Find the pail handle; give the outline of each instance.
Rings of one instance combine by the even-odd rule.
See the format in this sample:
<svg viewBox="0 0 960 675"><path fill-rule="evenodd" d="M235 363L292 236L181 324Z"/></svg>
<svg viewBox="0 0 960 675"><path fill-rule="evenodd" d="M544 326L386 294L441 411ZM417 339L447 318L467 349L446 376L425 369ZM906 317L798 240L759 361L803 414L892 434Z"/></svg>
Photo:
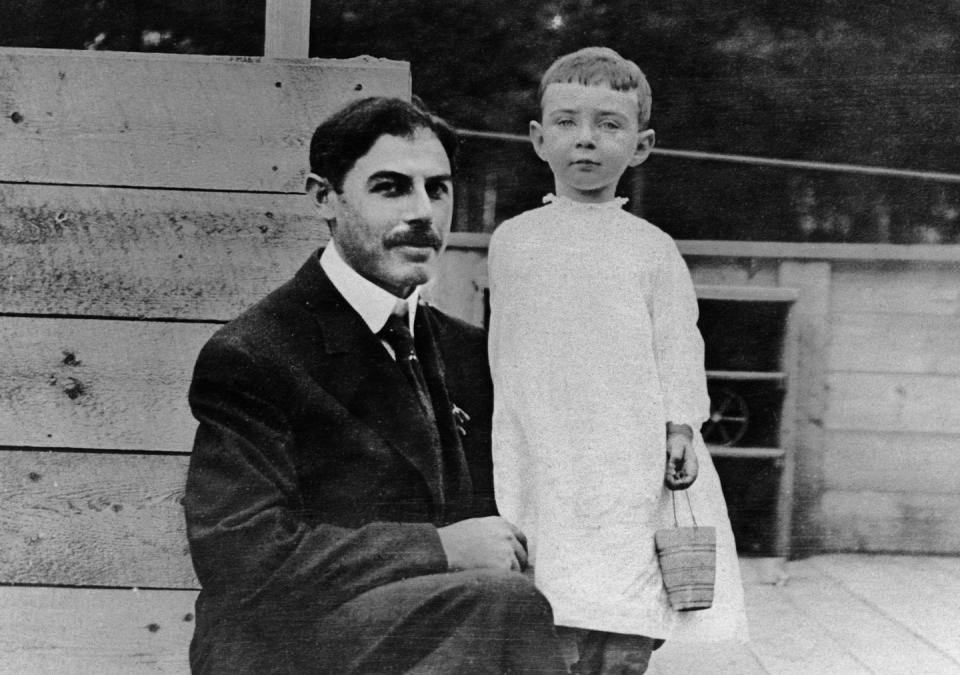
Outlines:
<svg viewBox="0 0 960 675"><path fill-rule="evenodd" d="M696 520L692 507L692 504L690 499L688 490L682 490L683 494L685 495L690 512L694 528L699 527ZM676 497L677 491L671 491L673 506L673 511L675 526L680 527L677 516Z"/></svg>

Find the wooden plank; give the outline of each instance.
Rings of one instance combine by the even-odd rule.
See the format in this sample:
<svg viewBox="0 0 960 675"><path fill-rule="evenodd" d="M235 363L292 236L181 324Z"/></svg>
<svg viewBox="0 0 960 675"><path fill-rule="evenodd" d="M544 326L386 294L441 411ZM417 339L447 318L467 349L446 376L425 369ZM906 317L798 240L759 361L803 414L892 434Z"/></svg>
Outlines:
<svg viewBox="0 0 960 675"><path fill-rule="evenodd" d="M188 460L186 456L164 455L104 454L0 449L0 471L4 486L0 499L0 584L34 584L100 586L130 586L164 588L198 588L187 549L183 511L181 505Z"/></svg>
<svg viewBox="0 0 960 675"><path fill-rule="evenodd" d="M854 491L861 490L894 491L925 493L960 493L960 435L830 430L825 433L825 443L828 449L824 463L825 488Z"/></svg>
<svg viewBox="0 0 960 675"><path fill-rule="evenodd" d="M95 185L282 192L303 192L307 169L309 139L317 123L348 101L366 95L411 96L409 68L405 63L362 57L346 60L275 60L263 58L0 48L0 134L0 181Z"/></svg>
<svg viewBox="0 0 960 675"><path fill-rule="evenodd" d="M951 376L872 373L833 373L828 376L828 403L824 423L825 428L835 430L882 431L907 433L960 434L960 376Z"/></svg>
<svg viewBox="0 0 960 675"><path fill-rule="evenodd" d="M804 261L862 261L871 264L877 261L940 263L955 263L960 261L960 244L930 245L820 243L805 243L762 241L681 240L677 242L681 252L685 257L724 258L747 258Z"/></svg>
<svg viewBox="0 0 960 675"><path fill-rule="evenodd" d="M299 58L308 58L311 19L311 0L266 0L264 55L268 57Z"/></svg>
<svg viewBox="0 0 960 675"><path fill-rule="evenodd" d="M754 286L769 287L777 285L777 276L778 266L776 261L751 258L710 258L690 256L685 256L685 261L690 271L692 279L695 285L711 286Z"/></svg>
<svg viewBox="0 0 960 675"><path fill-rule="evenodd" d="M731 642L705 643L689 643L667 640L665 644L652 655L647 675L672 675L680 672L686 675L765 675L769 673L753 653L749 646Z"/></svg>
<svg viewBox="0 0 960 675"><path fill-rule="evenodd" d="M0 317L0 445L39 447L190 452L195 426L189 412L186 397L196 355L217 326L206 324Z"/></svg>
<svg viewBox="0 0 960 675"><path fill-rule="evenodd" d="M165 591L0 587L0 670L10 674L52 675L90 673L106 675L131 675L165 673L180 675L189 672L188 649L194 626L195 591Z"/></svg>
<svg viewBox="0 0 960 675"><path fill-rule="evenodd" d="M901 553L956 554L960 549L960 494L932 494L899 492L826 490L819 499L816 515L823 529L821 551L897 552Z"/></svg>
<svg viewBox="0 0 960 675"><path fill-rule="evenodd" d="M833 274L834 293L831 299L831 312L835 315L854 313L870 313L908 315L923 315L960 316L960 265L937 265L905 262L884 264L836 264Z"/></svg>
<svg viewBox="0 0 960 675"><path fill-rule="evenodd" d="M13 313L228 320L289 278L313 250L326 243L329 234L303 195L290 195L0 184L0 248L5 252L0 263L0 312Z"/></svg>
<svg viewBox="0 0 960 675"><path fill-rule="evenodd" d="M951 556L928 557L924 558L927 565L935 567L939 570L946 573L951 576L955 584L960 578L960 555L955 554Z"/></svg>
<svg viewBox="0 0 960 675"><path fill-rule="evenodd" d="M878 261L896 261L950 263L960 262L960 245L942 244L932 245L813 243L725 240L678 240L677 245L684 257L693 259L687 262L694 268L699 268L705 259L720 258L731 260L744 259L756 259L753 263L745 262L743 268L764 271L766 267L765 260L826 261L864 261L871 263ZM488 248L490 234L486 233L460 233L456 239L461 245L476 248ZM459 130L465 136L477 136L483 133Z"/></svg>
<svg viewBox="0 0 960 675"><path fill-rule="evenodd" d="M957 343L960 332L960 315L865 313L840 312L833 315L833 338L829 349L828 368L832 371L855 371L960 375L960 348Z"/></svg>
<svg viewBox="0 0 960 675"><path fill-rule="evenodd" d="M748 286L708 285L697 284L695 288L698 299L705 300L726 300L746 302L794 302L799 296L797 290L793 288L777 287Z"/></svg>
<svg viewBox="0 0 960 675"><path fill-rule="evenodd" d="M780 504L794 507L777 510L791 518L791 547L795 550L820 550L821 529L814 509L823 486L823 471L825 450L822 425L827 409L825 361L830 341L830 300L832 288L830 263L785 261L781 263L779 283L785 287L798 289L799 297L790 310L785 358L785 367L792 375L784 403L783 414L792 416L793 420L785 420L781 430L784 446L790 453L784 467L782 493L786 498Z"/></svg>
<svg viewBox="0 0 960 675"><path fill-rule="evenodd" d="M782 587L783 593L797 609L819 625L824 633L837 643L842 645L849 654L872 673L947 673L955 671L958 664L937 647L913 633L914 622L903 622L886 614L876 611L878 596L864 594L833 574L825 574L824 569L830 570L836 556L818 556L789 563L790 578ZM880 583L901 583L904 579L890 575L885 565L873 558L858 556L853 563L858 575L875 577ZM883 596L899 593L896 589L884 589Z"/></svg>
<svg viewBox="0 0 960 675"><path fill-rule="evenodd" d="M810 561L811 565L836 580L861 600L879 609L887 620L899 625L903 632L911 633L915 639L907 640L902 637L889 647L902 649L911 660L904 668L890 668L888 672L909 672L932 673L960 672L960 606L956 601L957 583L945 577L937 577L940 583L931 584L932 577L911 567L911 559L883 556L875 557L868 565L857 555L818 556ZM872 648L879 651L886 642L880 634L871 635Z"/></svg>
<svg viewBox="0 0 960 675"><path fill-rule="evenodd" d="M745 591L751 635L751 648L765 671L774 675L808 675L812 673L841 673L845 675L866 674L871 672L848 652L846 646L826 632L818 619L810 616L795 604L785 592L782 585L757 584L745 586Z"/></svg>
<svg viewBox="0 0 960 675"><path fill-rule="evenodd" d="M707 370L706 375L707 379L731 381L749 381L772 382L780 382L785 380L787 376L785 372L775 371L742 371L720 370Z"/></svg>
<svg viewBox="0 0 960 675"><path fill-rule="evenodd" d="M722 446L716 445L708 445L711 456L718 457L748 459L780 459L784 457L785 453L784 449L780 448L748 447Z"/></svg>

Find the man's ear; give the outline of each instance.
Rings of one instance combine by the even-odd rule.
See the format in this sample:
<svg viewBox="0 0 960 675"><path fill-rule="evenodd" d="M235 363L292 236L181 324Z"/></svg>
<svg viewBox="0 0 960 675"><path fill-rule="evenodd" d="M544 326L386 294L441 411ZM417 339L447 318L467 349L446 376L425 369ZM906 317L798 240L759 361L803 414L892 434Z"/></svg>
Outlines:
<svg viewBox="0 0 960 675"><path fill-rule="evenodd" d="M639 133L636 149L634 154L630 161L629 166L634 167L639 165L645 161L649 156L655 144L655 133L653 129L647 129Z"/></svg>
<svg viewBox="0 0 960 675"><path fill-rule="evenodd" d="M325 178L309 172L306 183L306 192L311 204L316 208L321 218L328 221L334 219L335 215L332 202L336 194L331 183Z"/></svg>
<svg viewBox="0 0 960 675"><path fill-rule="evenodd" d="M544 133L542 125L538 122L534 120L529 123L529 136L534 149L536 153L542 160L547 161L542 152L544 141Z"/></svg>

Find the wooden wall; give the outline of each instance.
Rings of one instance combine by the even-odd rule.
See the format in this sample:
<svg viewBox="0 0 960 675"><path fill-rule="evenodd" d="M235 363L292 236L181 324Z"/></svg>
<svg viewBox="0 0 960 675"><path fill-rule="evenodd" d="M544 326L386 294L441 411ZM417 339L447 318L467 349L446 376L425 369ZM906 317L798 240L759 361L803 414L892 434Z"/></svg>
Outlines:
<svg viewBox="0 0 960 675"><path fill-rule="evenodd" d="M697 285L795 288L798 292L789 330L797 361L784 414L796 418L790 432L795 461L790 498L794 509L790 551L796 557L828 551L960 553L960 246L917 246L685 241L679 243ZM475 320L482 318L482 289L486 287L485 252L487 235L455 235L444 263L444 276L433 289L437 303Z"/></svg>
<svg viewBox="0 0 960 675"><path fill-rule="evenodd" d="M891 262L873 265L857 261L833 264L830 301L831 339L827 357L827 409L823 419L826 451L823 469L823 492L819 506L824 539L833 549L960 553L960 266L956 263L925 263Z"/></svg>
<svg viewBox="0 0 960 675"><path fill-rule="evenodd" d="M198 349L216 327L287 279L327 237L302 196L311 132L321 119L353 97L380 94L410 97L410 76L407 64L365 58L343 61L275 59L0 49L0 392L0 670L7 672L185 672L196 583L187 551L180 503L195 424L186 406L186 390Z"/></svg>

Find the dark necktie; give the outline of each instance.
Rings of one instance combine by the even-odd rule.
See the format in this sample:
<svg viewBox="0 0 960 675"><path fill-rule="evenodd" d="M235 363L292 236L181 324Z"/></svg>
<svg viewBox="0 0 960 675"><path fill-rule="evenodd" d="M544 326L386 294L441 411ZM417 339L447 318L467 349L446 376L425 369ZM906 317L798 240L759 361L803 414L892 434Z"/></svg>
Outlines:
<svg viewBox="0 0 960 675"><path fill-rule="evenodd" d="M408 326L407 309L406 303L402 303L389 317L384 327L379 333L380 337L390 345L394 351L397 363L415 392L421 407L429 420L435 423L435 416L426 382L415 349L414 338Z"/></svg>

